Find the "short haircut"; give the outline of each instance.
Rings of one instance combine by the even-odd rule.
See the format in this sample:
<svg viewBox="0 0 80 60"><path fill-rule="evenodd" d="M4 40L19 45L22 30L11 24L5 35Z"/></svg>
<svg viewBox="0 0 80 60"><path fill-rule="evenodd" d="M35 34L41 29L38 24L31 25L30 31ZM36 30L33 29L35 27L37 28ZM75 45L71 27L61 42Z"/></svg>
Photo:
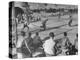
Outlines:
<svg viewBox="0 0 80 60"><path fill-rule="evenodd" d="M76 37L78 37L78 33L77 32Z"/></svg>
<svg viewBox="0 0 80 60"><path fill-rule="evenodd" d="M38 31L37 33L36 31L36 35L39 35Z"/></svg>
<svg viewBox="0 0 80 60"><path fill-rule="evenodd" d="M64 32L64 36L67 36L67 32Z"/></svg>
<svg viewBox="0 0 80 60"><path fill-rule="evenodd" d="M49 36L54 37L54 33L52 31L51 33L50 31Z"/></svg>

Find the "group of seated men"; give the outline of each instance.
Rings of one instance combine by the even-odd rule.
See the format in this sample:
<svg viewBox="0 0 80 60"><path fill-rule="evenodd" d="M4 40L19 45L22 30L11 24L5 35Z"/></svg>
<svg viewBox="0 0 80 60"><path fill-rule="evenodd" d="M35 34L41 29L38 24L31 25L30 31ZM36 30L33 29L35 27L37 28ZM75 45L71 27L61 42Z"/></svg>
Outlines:
<svg viewBox="0 0 80 60"><path fill-rule="evenodd" d="M74 39L74 43L72 44L67 36L67 32L65 32L63 33L64 37L59 40L55 40L55 38L54 40L55 36L53 32L50 32L48 37L43 43L43 39L42 41L41 39L38 32L36 32L34 37L33 38L31 37L32 33L29 33L28 37L26 39L24 34L26 33L22 32L22 36L24 37L20 38L18 42L19 42L17 46L17 49L19 53L20 51L19 56L20 54L20 53L26 57L33 57L32 54L37 51L38 48L41 47L43 48L43 53L44 51L45 56L51 56L64 55L76 55L78 52L78 34L76 34L76 39ZM21 41L21 45L20 43Z"/></svg>

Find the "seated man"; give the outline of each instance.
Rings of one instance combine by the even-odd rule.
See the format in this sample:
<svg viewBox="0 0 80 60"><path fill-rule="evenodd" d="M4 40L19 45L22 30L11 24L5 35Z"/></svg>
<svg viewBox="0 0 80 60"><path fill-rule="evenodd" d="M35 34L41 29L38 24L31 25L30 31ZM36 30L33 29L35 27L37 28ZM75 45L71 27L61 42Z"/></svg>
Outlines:
<svg viewBox="0 0 80 60"><path fill-rule="evenodd" d="M24 56L24 58L27 57L32 57L32 51L31 47L33 39L31 37L31 33L29 31L28 36L29 37L25 38L25 41L24 39L23 43L21 47L22 52Z"/></svg>
<svg viewBox="0 0 80 60"><path fill-rule="evenodd" d="M62 46L61 47L62 51L62 55L66 55L66 51L68 51L69 46L70 48L71 42L69 40L68 36L67 38L67 34L68 33L64 32L64 36L62 40Z"/></svg>
<svg viewBox="0 0 80 60"><path fill-rule="evenodd" d="M29 31L28 35L28 39L27 37L26 41L29 47L30 45L31 47L33 40L31 36L31 33Z"/></svg>
<svg viewBox="0 0 80 60"><path fill-rule="evenodd" d="M55 55L55 48L54 50L55 43L54 38L54 34L55 33L51 32L49 34L49 39L46 40L43 45L44 51L46 55L47 56L51 56Z"/></svg>
<svg viewBox="0 0 80 60"><path fill-rule="evenodd" d="M36 34L33 39L33 44L32 44L34 48L35 49L41 46L42 45L42 41L41 40L38 32L36 32Z"/></svg>
<svg viewBox="0 0 80 60"><path fill-rule="evenodd" d="M64 36L62 40L62 47L66 48L69 47L69 43L70 45L71 43L68 37L67 38L67 34L68 33L64 32Z"/></svg>
<svg viewBox="0 0 80 60"><path fill-rule="evenodd" d="M55 49L55 56L60 55L62 51L61 48L61 42L62 38L60 39L55 40L56 43L54 47Z"/></svg>

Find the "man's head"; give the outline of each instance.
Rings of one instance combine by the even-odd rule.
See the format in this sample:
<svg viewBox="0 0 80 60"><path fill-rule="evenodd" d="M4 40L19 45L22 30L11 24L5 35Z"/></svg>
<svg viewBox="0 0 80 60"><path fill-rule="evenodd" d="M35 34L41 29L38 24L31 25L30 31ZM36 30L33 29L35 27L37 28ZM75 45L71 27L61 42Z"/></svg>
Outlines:
<svg viewBox="0 0 80 60"><path fill-rule="evenodd" d="M29 37L31 37L31 32L27 33L29 34Z"/></svg>
<svg viewBox="0 0 80 60"><path fill-rule="evenodd" d="M64 36L67 36L67 32L64 32Z"/></svg>
<svg viewBox="0 0 80 60"><path fill-rule="evenodd" d="M50 32L49 35L50 37L54 37L54 33L52 32Z"/></svg>
<svg viewBox="0 0 80 60"><path fill-rule="evenodd" d="M78 33L77 32L76 37L78 37Z"/></svg>
<svg viewBox="0 0 80 60"><path fill-rule="evenodd" d="M37 37L39 34L37 31L36 33Z"/></svg>

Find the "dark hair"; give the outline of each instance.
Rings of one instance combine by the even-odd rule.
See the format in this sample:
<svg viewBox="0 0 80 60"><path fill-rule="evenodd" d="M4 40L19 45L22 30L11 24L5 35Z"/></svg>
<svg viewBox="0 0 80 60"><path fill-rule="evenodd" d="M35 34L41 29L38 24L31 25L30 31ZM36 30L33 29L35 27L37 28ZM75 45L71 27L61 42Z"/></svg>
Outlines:
<svg viewBox="0 0 80 60"><path fill-rule="evenodd" d="M77 32L76 37L78 37L78 33Z"/></svg>
<svg viewBox="0 0 80 60"><path fill-rule="evenodd" d="M36 31L36 35L39 35L38 31L37 33Z"/></svg>
<svg viewBox="0 0 80 60"><path fill-rule="evenodd" d="M64 32L64 36L67 36L67 32Z"/></svg>
<svg viewBox="0 0 80 60"><path fill-rule="evenodd" d="M31 36L31 32L27 33L30 35L28 36Z"/></svg>
<svg viewBox="0 0 80 60"><path fill-rule="evenodd" d="M49 36L54 37L54 33L52 31L51 33L50 31Z"/></svg>

